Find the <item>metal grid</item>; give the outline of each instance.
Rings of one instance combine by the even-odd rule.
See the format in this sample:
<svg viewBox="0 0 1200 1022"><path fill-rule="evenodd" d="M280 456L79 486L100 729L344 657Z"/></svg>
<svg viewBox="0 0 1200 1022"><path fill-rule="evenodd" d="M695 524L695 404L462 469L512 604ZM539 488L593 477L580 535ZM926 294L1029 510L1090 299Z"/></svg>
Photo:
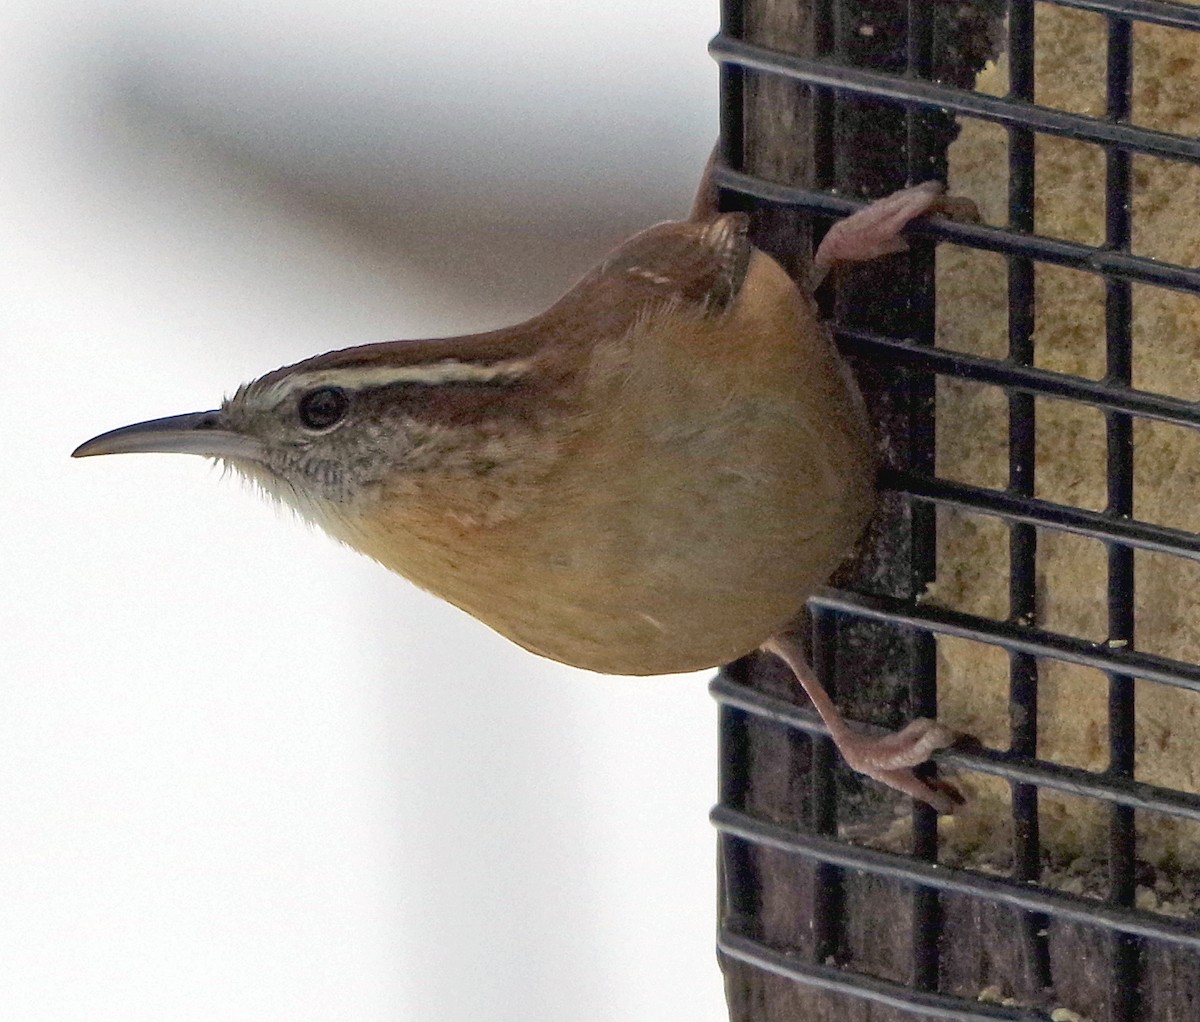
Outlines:
<svg viewBox="0 0 1200 1022"><path fill-rule="evenodd" d="M884 473L884 487L904 496L909 506L911 595L933 577L937 505L1000 518L1009 531L1010 617L1005 622L852 590L825 589L812 600L814 666L831 683L828 651L836 620L847 617L880 621L914 636L913 708L917 714L936 711L935 635L965 638L1002 647L1010 658L1011 749L940 752L936 761L1000 777L1012 784L1014 868L1007 879L937 864L937 823L926 806L914 810L912 854L904 857L839 841L831 743L815 713L748 685L737 666L722 672L711 688L722 707L723 763L722 800L712 815L720 834L727 909L717 941L722 955L788 979L932 1018L1045 1020L1043 1011L986 1004L939 992L940 892L959 892L1020 910L1024 943L1044 986L1051 980L1046 920L1070 920L1111 934L1109 1017L1116 1022L1137 1020L1144 940L1200 950L1200 924L1136 909L1135 812L1142 809L1200 821L1200 796L1146 784L1134 777L1134 677L1200 692L1200 666L1138 651L1134 646L1134 551L1139 548L1200 560L1200 535L1133 519L1133 416L1196 427L1200 422L1196 403L1131 388L1132 283L1145 283L1200 295L1200 270L1134 256L1131 250L1131 153L1200 164L1200 140L1130 125L1133 74L1132 24L1139 21L1200 32L1200 9L1150 0L1049 0L1107 17L1107 113L1094 118L1034 104L1034 2L1013 0L1008 5L1009 96L996 98L930 81L932 42L927 0L908 0L907 61L904 75L851 66L832 56L798 57L744 42L742 4L727 0L712 53L721 65L723 161L716 174L726 205L782 204L826 216L847 214L860 204L825 192L781 185L741 172L746 70L814 86L816 181L831 184L827 155L834 96L859 96L896 105L906 111L909 180L924 179L932 162L917 115L930 109L991 121L1008 129L1009 155L1009 228L936 222L918 226L918 232L1007 256L1009 288L1008 357L996 360L933 348L932 301L918 309L907 337L890 337L843 326L834 330L842 351L876 364L900 366L915 379L913 443L905 466ZM1041 261L1101 275L1105 289L1106 375L1097 382L1033 367L1034 265ZM1008 401L1008 485L1002 490L936 478L931 395L938 374L1001 386ZM1048 528L1093 537L1108 549L1108 645L1049 631L1034 625L1037 530ZM1099 513L1034 497L1036 396L1061 398L1098 408L1106 421L1107 506ZM1096 247L1033 234L1034 142L1038 132L1091 141L1105 147L1105 242ZM1055 659L1100 670L1108 677L1110 768L1096 773L1037 759L1038 659ZM868 976L828 964L846 908L838 885L845 869L911 884L913 941L908 983ZM803 830L755 817L736 807L737 735L748 719L767 720L813 737L809 827ZM1102 801L1110 807L1108 897L1104 903L1039 885L1038 792L1042 787ZM804 960L741 932L729 904L753 904L753 892L737 889L749 848L777 850L816 863L811 952ZM829 38L836 0L812 0L818 46Z"/></svg>

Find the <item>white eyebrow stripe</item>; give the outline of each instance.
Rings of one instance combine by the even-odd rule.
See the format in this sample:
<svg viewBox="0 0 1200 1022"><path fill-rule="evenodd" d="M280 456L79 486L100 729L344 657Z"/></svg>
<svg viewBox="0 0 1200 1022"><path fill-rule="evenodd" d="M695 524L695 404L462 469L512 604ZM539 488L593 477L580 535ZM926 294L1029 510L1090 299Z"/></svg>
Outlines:
<svg viewBox="0 0 1200 1022"><path fill-rule="evenodd" d="M440 362L397 366L351 366L294 373L275 382L263 395L266 401L277 404L297 391L328 386L354 390L404 384L433 385L460 383L475 383L479 384L515 381L527 372L531 363L528 359L489 363L467 362L449 359Z"/></svg>

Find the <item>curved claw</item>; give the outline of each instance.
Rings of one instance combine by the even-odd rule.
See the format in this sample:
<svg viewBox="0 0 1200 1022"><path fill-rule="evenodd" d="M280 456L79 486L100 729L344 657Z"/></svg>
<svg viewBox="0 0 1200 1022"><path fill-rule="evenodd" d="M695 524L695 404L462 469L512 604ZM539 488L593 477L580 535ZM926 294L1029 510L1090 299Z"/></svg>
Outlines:
<svg viewBox="0 0 1200 1022"><path fill-rule="evenodd" d="M864 771L865 774L882 783L930 805L941 815L950 815L967 801L957 787L940 776L926 779L917 776L912 769L885 771Z"/></svg>
<svg viewBox="0 0 1200 1022"><path fill-rule="evenodd" d="M941 216L956 222L980 223L982 217L977 205L973 200L961 196L945 195L939 195L928 211L928 215Z"/></svg>
<svg viewBox="0 0 1200 1022"><path fill-rule="evenodd" d="M875 737L852 733L844 737L839 746L847 763L855 770L929 804L942 814L951 813L966 801L956 786L940 777L924 778L917 776L913 768L928 761L934 751L951 746L961 739L959 734L930 718L916 718L898 732Z"/></svg>

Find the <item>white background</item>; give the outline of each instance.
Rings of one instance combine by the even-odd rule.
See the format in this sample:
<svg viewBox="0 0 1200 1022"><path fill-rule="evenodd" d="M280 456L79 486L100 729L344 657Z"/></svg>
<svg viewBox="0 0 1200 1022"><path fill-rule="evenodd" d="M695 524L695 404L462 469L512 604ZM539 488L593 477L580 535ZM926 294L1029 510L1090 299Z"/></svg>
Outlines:
<svg viewBox="0 0 1200 1022"><path fill-rule="evenodd" d="M715 713L702 678L608 679L545 663L267 506L196 458L147 456L70 461L69 450L92 434L135 420L211 407L240 382L283 363L346 344L494 327L538 310L625 232L682 213L715 133L716 71L703 49L718 20L713 0L238 2L17 2L0 15L0 835L0 1018L7 1020L420 1020L424 1022L715 1022L725 1017L713 951L714 841L705 817L715 791Z"/></svg>

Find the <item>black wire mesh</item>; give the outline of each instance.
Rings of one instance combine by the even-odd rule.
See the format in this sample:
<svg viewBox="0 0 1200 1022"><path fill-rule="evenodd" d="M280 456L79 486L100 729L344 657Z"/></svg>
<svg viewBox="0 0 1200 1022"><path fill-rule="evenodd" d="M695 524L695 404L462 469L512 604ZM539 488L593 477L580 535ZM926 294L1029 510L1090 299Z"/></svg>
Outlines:
<svg viewBox="0 0 1200 1022"><path fill-rule="evenodd" d="M1005 256L1008 270L1008 352L1000 359L934 348L933 262L917 251L907 288L915 294L896 335L861 326L839 306L833 323L843 352L901 377L905 443L881 479L904 507L905 577L887 596L867 585L824 590L811 601L813 665L832 691L837 633L846 621L871 622L905 635L913 714L936 715L936 636L950 636L998 646L1009 656L1010 749L948 750L936 762L999 777L1012 785L1013 862L1007 878L938 863L938 826L931 809L915 807L908 855L876 850L841 839L832 747L812 711L747 682L745 665L724 670L711 687L722 708L722 798L712 817L722 836L723 904L718 946L724 957L788 979L923 1018L1046 1020L1040 1009L992 1004L938 990L944 933L942 894L954 892L1015 909L1025 960L1038 988L1053 983L1048 926L1063 920L1109 936L1105 1001L1110 1022L1141 1020L1146 941L1200 951L1200 922L1137 908L1136 812L1200 821L1200 796L1137 780L1134 759L1134 678L1200 692L1200 666L1135 649L1135 549L1200 560L1200 535L1134 518L1134 417L1193 427L1200 425L1197 403L1132 387L1132 285L1145 284L1200 295L1200 270L1134 255L1131 250L1132 155L1143 154L1200 165L1200 140L1131 124L1134 23L1200 31L1200 8L1150 0L1051 0L1107 19L1106 109L1100 117L1037 105L1034 94L1034 2L1015 0L993 13L1007 15L1008 96L993 96L934 80L933 4L920 0L892 4L906 20L903 68L881 69L850 62L836 42L842 0L803 2L815 53L805 57L745 41L747 3L728 0L711 51L721 65L723 163L716 173L726 208L803 210L817 217L846 214L861 205L826 191L838 175L835 137L843 100L867 99L900 112L908 180L924 180L943 164L944 140L930 119L955 115L1001 124L1008 134L1008 228L931 221L917 232ZM1004 621L916 602L934 576L938 506L994 517L1008 525L1009 617ZM938 477L934 459L934 386L939 375L1002 387L1007 401L1008 484L994 489ZM1099 275L1104 285L1105 374L1096 381L1034 366L1035 266L1041 262ZM1096 669L1108 677L1108 770L1087 770L1038 759L1038 663L1051 659ZM1096 246L1034 234L1035 144L1041 134L1088 141L1104 147L1104 241ZM1107 493L1103 511L1035 497L1038 399L1047 396L1092 407L1104 415ZM1107 642L1099 643L1037 625L1038 532L1047 528L1093 538L1107 548ZM781 184L745 171L747 75L797 82L811 90L813 189ZM1103 901L1041 884L1040 789L1067 793L1108 806L1108 891ZM844 880L848 872L902 882L912 890L910 962L893 976L868 975L835 965L851 921ZM813 737L804 825L746 812L746 730L756 720ZM801 951L762 939L753 925L764 899L751 855L764 848L813 864L810 931Z"/></svg>

